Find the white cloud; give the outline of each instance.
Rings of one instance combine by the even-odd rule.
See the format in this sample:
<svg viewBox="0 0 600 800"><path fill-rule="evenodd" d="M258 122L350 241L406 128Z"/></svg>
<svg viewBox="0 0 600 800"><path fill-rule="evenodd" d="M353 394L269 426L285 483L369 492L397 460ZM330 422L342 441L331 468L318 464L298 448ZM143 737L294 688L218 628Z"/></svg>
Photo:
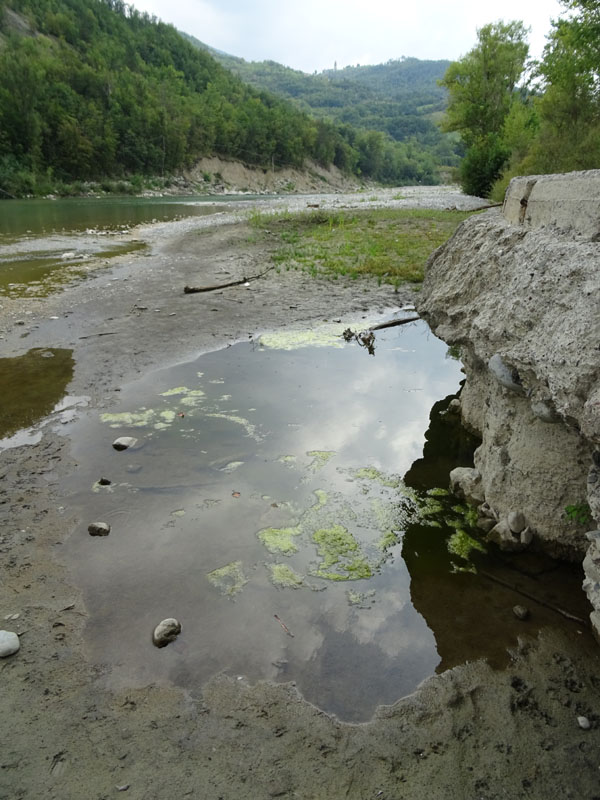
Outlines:
<svg viewBox="0 0 600 800"><path fill-rule="evenodd" d="M255 0L249 3L238 0L181 0L176 4L165 0L134 0L135 6L175 25L213 47L250 60L273 60L308 72L333 67L335 61L340 67L350 64L381 63L404 55L427 59L460 58L475 44L477 27L493 21L519 19L532 28L530 39L532 56L540 56L552 17L556 18L564 10L558 0L531 0L526 5L520 0L504 0L501 5L483 0L457 0L453 4L443 0L427 0L421 3L401 4L391 0L333 0Z"/></svg>

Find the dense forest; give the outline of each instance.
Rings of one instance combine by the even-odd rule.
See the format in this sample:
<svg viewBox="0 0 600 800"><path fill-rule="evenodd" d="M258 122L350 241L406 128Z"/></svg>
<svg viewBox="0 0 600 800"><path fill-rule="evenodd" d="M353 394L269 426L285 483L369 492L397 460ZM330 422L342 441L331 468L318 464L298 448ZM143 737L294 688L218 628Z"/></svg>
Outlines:
<svg viewBox="0 0 600 800"><path fill-rule="evenodd" d="M74 181L97 180L106 177L166 175L180 171L205 155L215 154L260 166L301 166L308 158L326 166L332 164L347 172L390 183L437 182L435 158L409 142L397 142L382 131L360 129L325 119L318 119L272 93L249 86L218 63L210 54L191 45L172 26L161 23L119 0L0 0L0 190L9 194L44 193Z"/></svg>
<svg viewBox="0 0 600 800"><path fill-rule="evenodd" d="M272 61L252 62L217 51L190 35L181 34L201 50L207 51L222 65L255 88L265 90L289 100L298 108L316 117L359 128L383 132L396 141L410 145L410 152L423 154L424 159L433 159L437 165L458 166L463 150L458 137L443 133L438 124L447 106L447 92L439 83L450 64L448 60L427 61L414 58L403 58L378 65L348 67L310 74L295 70Z"/></svg>

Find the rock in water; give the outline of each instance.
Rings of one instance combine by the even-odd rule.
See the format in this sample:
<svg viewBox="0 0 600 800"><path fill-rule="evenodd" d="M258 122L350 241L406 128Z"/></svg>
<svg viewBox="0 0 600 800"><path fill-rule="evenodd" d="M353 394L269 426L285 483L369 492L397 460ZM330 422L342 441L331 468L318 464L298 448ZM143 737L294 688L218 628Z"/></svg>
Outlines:
<svg viewBox="0 0 600 800"><path fill-rule="evenodd" d="M104 522L93 522L88 527L88 533L92 536L107 536L110 532L111 528L109 524Z"/></svg>
<svg viewBox="0 0 600 800"><path fill-rule="evenodd" d="M159 623L154 630L152 639L155 646L160 648L164 647L175 640L181 631L181 625L175 618L167 618Z"/></svg>
<svg viewBox="0 0 600 800"><path fill-rule="evenodd" d="M530 614L529 609L524 606L520 605L515 605L513 608L513 612L517 618L524 621L528 618Z"/></svg>
<svg viewBox="0 0 600 800"><path fill-rule="evenodd" d="M0 630L0 658L7 657L16 653L20 648L20 643L18 635L13 632L2 630Z"/></svg>
<svg viewBox="0 0 600 800"><path fill-rule="evenodd" d="M119 437L114 441L112 445L114 449L118 451L122 451L134 446L137 442L137 439L133 437Z"/></svg>

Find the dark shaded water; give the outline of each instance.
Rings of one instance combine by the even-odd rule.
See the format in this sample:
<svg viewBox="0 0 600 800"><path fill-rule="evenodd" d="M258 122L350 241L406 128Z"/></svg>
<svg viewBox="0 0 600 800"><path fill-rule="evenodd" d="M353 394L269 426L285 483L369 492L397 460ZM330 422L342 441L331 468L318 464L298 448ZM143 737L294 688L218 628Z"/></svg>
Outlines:
<svg viewBox="0 0 600 800"><path fill-rule="evenodd" d="M0 358L0 383L2 394L0 402L0 440L11 436L21 429L29 427L52 412L65 395L66 389L73 376L74 363L71 350L65 349L31 349L22 356L11 358Z"/></svg>
<svg viewBox="0 0 600 800"><path fill-rule="evenodd" d="M368 720L377 705L394 702L436 671L481 656L501 666L519 636L545 625L571 625L542 605L534 607L531 623L516 620L511 606L523 601L518 588L541 594L557 603L585 604L576 572L530 556L508 560L486 550L469 529L463 506L445 492L450 467L469 463L474 443L451 416L443 413L461 378L458 362L446 356L447 348L421 323L379 334L375 358L336 335L325 347L290 349L286 334L235 346L153 374L123 390L121 404L107 415L90 415L71 427L78 467L65 489L83 521L67 546L68 560L85 592L90 614L88 641L93 659L112 665L111 682L124 685L169 681L195 690L218 671L250 679L294 680L306 699L348 721ZM162 618L176 616L184 628L176 642L159 651L151 644L152 629ZM92 521L108 521L113 528L107 538L89 537L86 526ZM137 447L118 453L110 445L122 434L138 437ZM497 586L495 575L515 585L511 590Z"/></svg>

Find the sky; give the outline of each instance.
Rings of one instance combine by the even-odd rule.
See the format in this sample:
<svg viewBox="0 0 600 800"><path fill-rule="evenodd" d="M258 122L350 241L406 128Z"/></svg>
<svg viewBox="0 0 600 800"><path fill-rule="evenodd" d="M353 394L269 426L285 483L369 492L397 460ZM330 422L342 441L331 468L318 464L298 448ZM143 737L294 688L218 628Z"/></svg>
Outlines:
<svg viewBox="0 0 600 800"><path fill-rule="evenodd" d="M130 0L135 7L173 25L214 48L250 61L270 60L307 72L359 64L378 64L403 56L424 59L458 59L476 44L477 29L490 22L520 20L532 29L529 38L531 56L540 57L552 20L565 12L559 0L425 0L405 2L398 0Z"/></svg>

